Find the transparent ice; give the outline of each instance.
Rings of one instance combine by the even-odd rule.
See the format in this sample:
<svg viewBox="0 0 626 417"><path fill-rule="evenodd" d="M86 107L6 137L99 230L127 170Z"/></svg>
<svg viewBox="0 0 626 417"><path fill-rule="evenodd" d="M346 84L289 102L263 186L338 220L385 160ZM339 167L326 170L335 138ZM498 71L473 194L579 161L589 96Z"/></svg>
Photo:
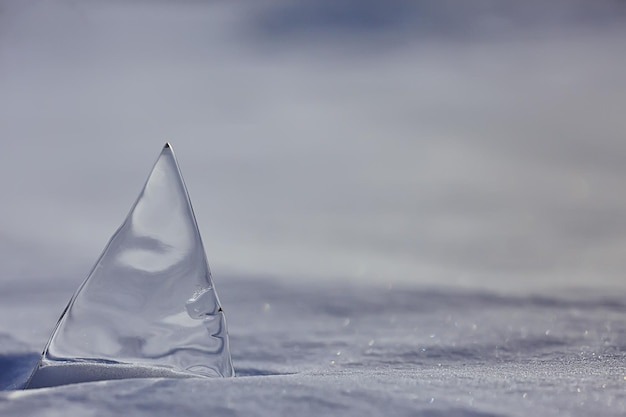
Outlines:
<svg viewBox="0 0 626 417"><path fill-rule="evenodd" d="M229 349L226 322L212 279L190 201L172 147L166 143L143 189L123 224L113 236L88 277L73 296L57 325L44 351L39 365L28 384L31 388L97 380L145 377L228 377L234 375Z"/></svg>

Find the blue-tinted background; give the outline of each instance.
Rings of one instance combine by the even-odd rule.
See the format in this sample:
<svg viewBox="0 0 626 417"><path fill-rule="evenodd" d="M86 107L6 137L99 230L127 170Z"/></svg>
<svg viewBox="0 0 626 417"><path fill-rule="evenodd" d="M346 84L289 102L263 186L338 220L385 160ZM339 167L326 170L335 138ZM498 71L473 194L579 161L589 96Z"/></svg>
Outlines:
<svg viewBox="0 0 626 417"><path fill-rule="evenodd" d="M469 286L502 290L624 285L623 272L626 265L626 198L622 192L626 171L626 3L617 0L581 1L344 1L28 1L0 1L0 282L49 279L81 282L131 206L164 142L170 140L178 154L216 281L234 274L295 280L349 280L366 283Z"/></svg>

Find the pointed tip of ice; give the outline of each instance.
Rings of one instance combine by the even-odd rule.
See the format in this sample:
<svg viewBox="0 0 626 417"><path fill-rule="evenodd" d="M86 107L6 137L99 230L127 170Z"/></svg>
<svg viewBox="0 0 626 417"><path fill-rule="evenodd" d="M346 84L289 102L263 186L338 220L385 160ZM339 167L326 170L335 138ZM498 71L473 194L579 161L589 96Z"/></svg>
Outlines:
<svg viewBox="0 0 626 417"><path fill-rule="evenodd" d="M161 153L164 154L166 154L173 155L174 151L172 146L169 141L167 142L165 142L165 144L162 149Z"/></svg>

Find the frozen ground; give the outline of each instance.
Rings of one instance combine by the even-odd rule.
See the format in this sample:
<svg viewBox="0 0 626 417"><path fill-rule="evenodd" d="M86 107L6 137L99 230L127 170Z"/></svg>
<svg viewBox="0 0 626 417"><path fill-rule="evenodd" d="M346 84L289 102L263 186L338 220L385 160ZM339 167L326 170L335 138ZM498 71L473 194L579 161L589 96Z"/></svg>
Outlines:
<svg viewBox="0 0 626 417"><path fill-rule="evenodd" d="M58 285L40 282L5 285L0 297L0 387L0 415L156 415L300 415L318 415L534 416L623 416L626 412L626 305L616 293L579 291L549 295L499 295L495 293L418 288L387 288L284 283L264 278L217 277L216 281L229 323L232 355L238 377L227 379L141 379L87 383L28 391L10 390L25 380L74 286L70 283Z"/></svg>

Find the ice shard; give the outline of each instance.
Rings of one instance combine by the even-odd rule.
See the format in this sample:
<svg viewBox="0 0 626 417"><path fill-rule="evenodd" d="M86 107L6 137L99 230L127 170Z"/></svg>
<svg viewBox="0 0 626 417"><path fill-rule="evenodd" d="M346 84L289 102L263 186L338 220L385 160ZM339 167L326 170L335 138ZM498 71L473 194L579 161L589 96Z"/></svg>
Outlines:
<svg viewBox="0 0 626 417"><path fill-rule="evenodd" d="M234 375L229 349L226 321L213 282L189 197L171 146L166 143L143 189L124 222L113 236L89 275L73 296L58 323L27 386L33 388L99 380L144 377L228 377Z"/></svg>

